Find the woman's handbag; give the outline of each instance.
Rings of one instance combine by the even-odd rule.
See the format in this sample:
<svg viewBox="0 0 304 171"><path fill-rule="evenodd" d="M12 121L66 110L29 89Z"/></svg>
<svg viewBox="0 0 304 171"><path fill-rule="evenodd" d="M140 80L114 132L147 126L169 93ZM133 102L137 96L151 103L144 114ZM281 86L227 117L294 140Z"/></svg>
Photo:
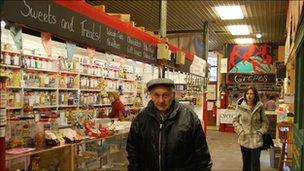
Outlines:
<svg viewBox="0 0 304 171"><path fill-rule="evenodd" d="M274 147L274 143L271 136L267 131L266 133L265 133L262 135L263 139L263 146L260 147L261 150L267 150L272 147Z"/></svg>
<svg viewBox="0 0 304 171"><path fill-rule="evenodd" d="M271 136L268 132L267 132L262 135L263 141L263 145L259 148L262 150L267 150L271 148L272 147L274 147L274 143ZM260 120L262 124L262 115L260 111Z"/></svg>

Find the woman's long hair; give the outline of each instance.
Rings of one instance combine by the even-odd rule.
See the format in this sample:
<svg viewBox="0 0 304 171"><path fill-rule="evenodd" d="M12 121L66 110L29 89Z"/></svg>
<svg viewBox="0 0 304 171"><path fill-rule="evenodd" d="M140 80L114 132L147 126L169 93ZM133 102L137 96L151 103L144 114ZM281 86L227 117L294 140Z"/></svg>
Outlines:
<svg viewBox="0 0 304 171"><path fill-rule="evenodd" d="M248 86L244 93L243 100L245 100L247 104L246 93L250 90L252 90L254 93L254 102L253 100L254 107L258 102L259 101L260 101L259 95L257 89L253 86Z"/></svg>

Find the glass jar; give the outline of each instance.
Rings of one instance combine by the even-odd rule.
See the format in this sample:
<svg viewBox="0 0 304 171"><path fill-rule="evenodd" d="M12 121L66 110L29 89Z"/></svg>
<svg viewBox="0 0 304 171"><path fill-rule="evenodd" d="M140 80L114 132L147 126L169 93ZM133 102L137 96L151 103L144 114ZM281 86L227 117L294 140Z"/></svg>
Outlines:
<svg viewBox="0 0 304 171"><path fill-rule="evenodd" d="M9 65L11 64L11 55L10 57L9 53L4 53L4 64Z"/></svg>
<svg viewBox="0 0 304 171"><path fill-rule="evenodd" d="M19 63L19 56L16 54L14 54L13 57L13 65L17 66L21 65Z"/></svg>

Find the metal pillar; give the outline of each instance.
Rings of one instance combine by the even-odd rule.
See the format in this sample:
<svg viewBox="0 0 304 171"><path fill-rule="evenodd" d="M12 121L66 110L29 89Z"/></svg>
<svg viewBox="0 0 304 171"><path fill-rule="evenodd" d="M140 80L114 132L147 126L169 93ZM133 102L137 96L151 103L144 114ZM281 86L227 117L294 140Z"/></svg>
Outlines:
<svg viewBox="0 0 304 171"><path fill-rule="evenodd" d="M208 43L209 37L209 25L207 21L206 20L203 24L203 33L202 37L203 43L203 50L201 56L201 57L207 61L209 48L209 41ZM208 65L206 65L206 71L208 71ZM207 72L206 73L205 77L207 78L208 77Z"/></svg>
<svg viewBox="0 0 304 171"><path fill-rule="evenodd" d="M160 0L159 18L160 27L159 34L161 38L166 37L167 25L167 0ZM165 71L166 69L164 65L161 65L159 68L160 73L159 76L161 78L165 78Z"/></svg>
<svg viewBox="0 0 304 171"><path fill-rule="evenodd" d="M159 9L160 13L159 12L160 17L159 18L160 28L159 32L161 37L166 37L167 25L167 0L160 0L160 11Z"/></svg>

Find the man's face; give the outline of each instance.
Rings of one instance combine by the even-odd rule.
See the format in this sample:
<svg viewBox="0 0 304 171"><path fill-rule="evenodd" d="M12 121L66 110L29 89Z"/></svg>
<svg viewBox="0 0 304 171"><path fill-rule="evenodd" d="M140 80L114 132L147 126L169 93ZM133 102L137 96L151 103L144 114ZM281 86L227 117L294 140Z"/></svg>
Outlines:
<svg viewBox="0 0 304 171"><path fill-rule="evenodd" d="M163 113L170 108L171 105L173 100L174 100L175 94L172 88L167 87L163 86L157 86L152 89L150 93L151 100L153 101L155 107L162 113Z"/></svg>

